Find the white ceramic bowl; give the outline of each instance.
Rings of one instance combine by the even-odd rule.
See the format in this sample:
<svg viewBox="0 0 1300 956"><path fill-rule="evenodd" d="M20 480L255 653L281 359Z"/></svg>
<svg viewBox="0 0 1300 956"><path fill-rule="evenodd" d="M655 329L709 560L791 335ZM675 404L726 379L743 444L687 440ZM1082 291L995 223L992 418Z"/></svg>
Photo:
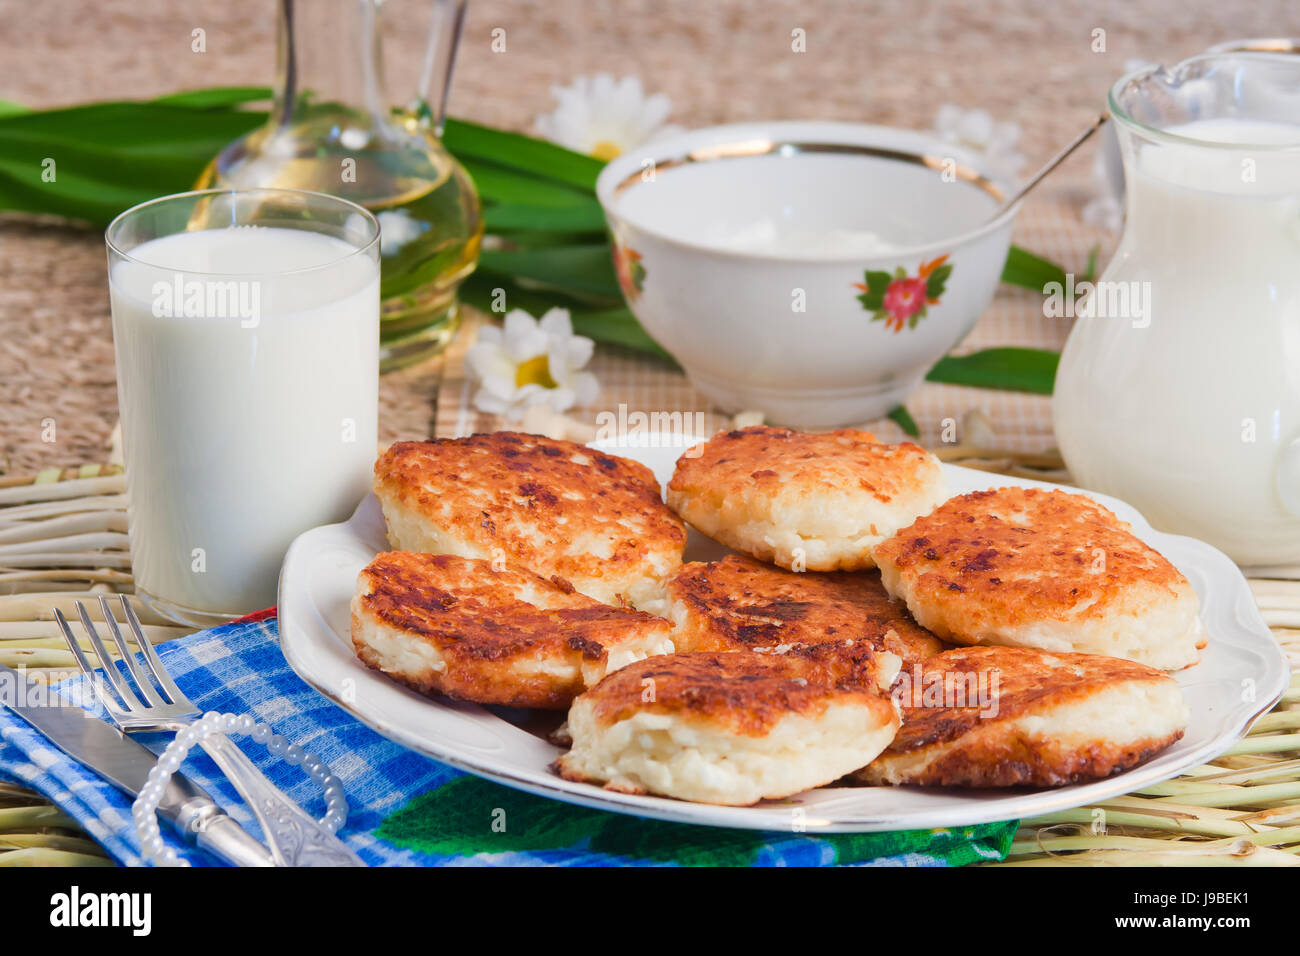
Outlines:
<svg viewBox="0 0 1300 956"><path fill-rule="evenodd" d="M900 405L932 365L967 334L995 293L1008 250L1015 208L988 222L1007 188L991 179L979 158L926 134L878 126L819 122L776 122L713 127L648 144L611 161L598 178L597 191L613 235L617 272L631 309L650 335L680 362L696 387L725 411L762 410L771 422L808 427L825 427L869 421Z"/></svg>

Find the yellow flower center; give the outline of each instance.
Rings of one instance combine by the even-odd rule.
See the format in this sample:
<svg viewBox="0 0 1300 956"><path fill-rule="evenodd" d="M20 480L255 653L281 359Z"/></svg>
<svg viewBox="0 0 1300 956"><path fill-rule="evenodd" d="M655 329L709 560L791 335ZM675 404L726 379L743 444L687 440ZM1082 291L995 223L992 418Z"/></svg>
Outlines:
<svg viewBox="0 0 1300 956"><path fill-rule="evenodd" d="M600 141L591 149L591 155L595 158L606 161L611 160L619 156L624 151L616 144L609 141Z"/></svg>
<svg viewBox="0 0 1300 956"><path fill-rule="evenodd" d="M549 370L549 361L547 355L540 355L520 363L516 371L515 382L517 389L529 384L535 384L547 389L554 389L559 386L552 377Z"/></svg>

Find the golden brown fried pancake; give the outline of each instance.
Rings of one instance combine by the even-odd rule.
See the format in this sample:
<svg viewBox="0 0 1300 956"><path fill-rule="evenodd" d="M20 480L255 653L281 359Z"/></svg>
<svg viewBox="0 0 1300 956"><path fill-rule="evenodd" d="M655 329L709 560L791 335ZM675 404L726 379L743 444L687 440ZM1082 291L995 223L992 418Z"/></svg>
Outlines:
<svg viewBox="0 0 1300 956"><path fill-rule="evenodd" d="M892 595L904 600L916 621L943 639L962 644L989 644L1032 647L1059 652L1077 651L1131 659L1171 670L1195 663L1198 643L1203 641L1198 598L1190 583L1169 561L1134 535L1123 521L1085 495L1011 487L956 496L874 548L885 586Z"/></svg>
<svg viewBox="0 0 1300 956"><path fill-rule="evenodd" d="M563 710L585 687L594 685L609 671L646 656L672 652L669 622L646 613L609 606L519 568L494 569L488 562L454 556L390 552L381 554L360 574L352 608L352 640L359 659L422 694L434 692L478 703Z"/></svg>
<svg viewBox="0 0 1300 956"><path fill-rule="evenodd" d="M669 583L669 615L675 624L674 643L678 651L728 651L797 644L842 643L846 640L866 642L876 651L897 657L882 682L887 689L897 668L940 652L945 645L915 623L902 605L890 599L876 572L791 572L733 554L718 562L685 564Z"/></svg>
<svg viewBox="0 0 1300 956"><path fill-rule="evenodd" d="M556 762L556 770L567 779L599 783L622 792L647 792L707 803L747 806L761 799L785 796L830 782L866 763L888 743L898 728L898 715L892 700L876 691L840 655L823 662L826 645L779 654L745 652L674 654L634 663L610 675L575 701L567 722L574 747Z"/></svg>
<svg viewBox="0 0 1300 956"><path fill-rule="evenodd" d="M880 444L871 433L847 430L812 435L764 425L721 433L681 457L668 488L668 503L696 529L731 548L788 569L822 571L872 568L871 547L942 500L943 476L938 460L915 444Z"/></svg>
<svg viewBox="0 0 1300 956"><path fill-rule="evenodd" d="M903 707L903 727L884 753L854 777L862 783L977 787L1058 786L1102 778L1137 765L1182 737L1189 713L1176 682L1162 671L1132 661L1094 655L1050 653L1031 649L1004 647L969 647L950 650L921 662L915 670L901 674L894 694Z"/></svg>
<svg viewBox="0 0 1300 956"><path fill-rule="evenodd" d="M664 583L680 564L686 538L684 526L662 501L657 480L646 466L566 441L509 432L498 432L459 439L394 443L375 465L375 489L385 512L391 545L398 549L506 561L547 577L559 576L581 592L606 603L641 606L662 600Z"/></svg>

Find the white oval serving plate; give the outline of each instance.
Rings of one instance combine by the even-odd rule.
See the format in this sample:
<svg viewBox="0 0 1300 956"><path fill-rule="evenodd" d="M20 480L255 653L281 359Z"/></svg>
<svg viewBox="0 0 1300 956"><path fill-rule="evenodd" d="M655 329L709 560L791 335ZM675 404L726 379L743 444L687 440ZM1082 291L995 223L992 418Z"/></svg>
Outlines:
<svg viewBox="0 0 1300 956"><path fill-rule="evenodd" d="M287 552L279 584L279 624L283 650L290 665L305 681L379 733L408 748L487 779L557 800L621 813L694 824L765 830L804 828L809 832L862 832L954 826L1029 817L1096 803L1171 778L1220 754L1242 736L1252 721L1277 701L1290 683L1287 660L1259 613L1245 578L1224 554L1195 539L1157 532L1132 507L1104 495L1090 495L1132 525L1134 532L1174 563L1189 579L1200 596L1209 643L1198 664L1175 675L1192 712L1190 726L1180 742L1144 764L1104 780L1056 789L970 790L899 787L826 787L750 807L723 807L619 793L561 779L547 768L561 751L546 740L477 705L422 697L364 666L355 658L349 636L349 606L358 573L380 551L388 549L378 500L368 495L348 522L315 528L298 537ZM666 484L678 455L696 439L653 433L595 446L643 462ZM1057 487L945 464L949 494L1003 486ZM687 560L714 560L726 550L691 531Z"/></svg>

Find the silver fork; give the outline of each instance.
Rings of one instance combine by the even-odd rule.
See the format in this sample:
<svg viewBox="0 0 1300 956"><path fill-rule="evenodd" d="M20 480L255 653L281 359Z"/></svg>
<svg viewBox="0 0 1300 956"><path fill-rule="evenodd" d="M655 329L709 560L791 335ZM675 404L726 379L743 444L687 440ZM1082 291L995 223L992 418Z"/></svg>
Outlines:
<svg viewBox="0 0 1300 956"><path fill-rule="evenodd" d="M112 660L82 601L74 602L80 619L117 701L94 678L94 668L81 648L65 616L57 608L54 613L59 626L78 665L115 724L125 733L177 732L200 718L201 712L176 686L143 630L125 594L120 596L123 613L157 687L149 680L125 640L106 597L100 595L100 609L131 679L124 679ZM231 781L258 820L277 866L365 866L359 857L266 778L236 744L224 734L213 734L199 743Z"/></svg>

